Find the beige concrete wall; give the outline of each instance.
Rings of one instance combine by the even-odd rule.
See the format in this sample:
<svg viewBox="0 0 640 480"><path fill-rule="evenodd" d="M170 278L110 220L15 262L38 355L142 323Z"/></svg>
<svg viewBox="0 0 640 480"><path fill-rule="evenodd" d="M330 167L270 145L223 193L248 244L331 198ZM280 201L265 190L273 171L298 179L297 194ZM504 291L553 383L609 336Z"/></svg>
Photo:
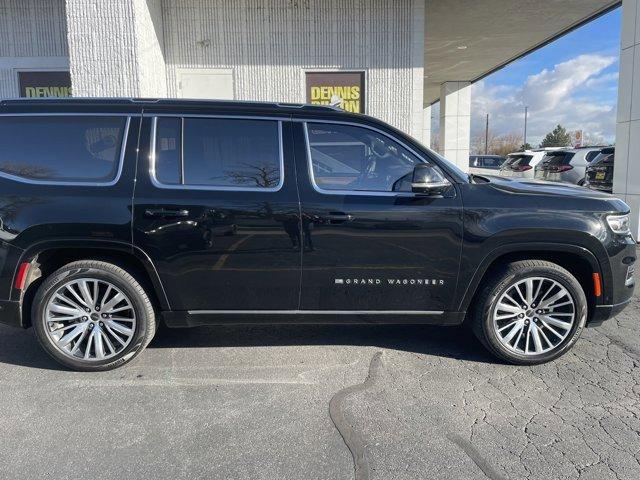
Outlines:
<svg viewBox="0 0 640 480"><path fill-rule="evenodd" d="M464 171L468 171L468 165L470 146L471 104L471 83L464 81L451 81L441 85L440 106L440 153Z"/></svg>
<svg viewBox="0 0 640 480"><path fill-rule="evenodd" d="M618 104L616 138L616 147L614 177L614 195L623 199L632 207L632 227L637 239L640 235L640 84L640 0L624 0L623 3Z"/></svg>

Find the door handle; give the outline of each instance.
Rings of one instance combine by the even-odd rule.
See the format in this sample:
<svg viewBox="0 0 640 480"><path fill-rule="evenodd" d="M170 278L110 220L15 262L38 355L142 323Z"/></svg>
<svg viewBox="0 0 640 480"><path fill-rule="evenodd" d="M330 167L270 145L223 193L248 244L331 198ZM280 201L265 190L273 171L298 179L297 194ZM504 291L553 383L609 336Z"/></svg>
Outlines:
<svg viewBox="0 0 640 480"><path fill-rule="evenodd" d="M353 221L355 218L353 215L340 212L330 212L325 218L332 224L336 224Z"/></svg>
<svg viewBox="0 0 640 480"><path fill-rule="evenodd" d="M145 216L148 217L174 218L179 217L186 217L189 215L189 211L185 209L176 209L159 208L155 209L145 209Z"/></svg>

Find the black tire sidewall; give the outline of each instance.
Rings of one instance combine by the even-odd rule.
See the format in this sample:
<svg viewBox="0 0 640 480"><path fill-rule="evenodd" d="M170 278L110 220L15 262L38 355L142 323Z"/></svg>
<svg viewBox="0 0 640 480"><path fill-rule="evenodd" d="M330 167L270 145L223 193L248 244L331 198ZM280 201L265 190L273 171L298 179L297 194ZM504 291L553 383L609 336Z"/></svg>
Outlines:
<svg viewBox="0 0 640 480"><path fill-rule="evenodd" d="M131 360L146 346L150 332L148 330L149 322L148 315L144 300L132 282L127 281L124 277L100 268L88 267L63 268L48 277L40 287L34 299L32 310L32 322L39 341L47 353L60 363L75 370L91 371L112 369ZM115 356L102 361L91 361L75 360L59 351L52 343L46 330L44 313L48 302L54 294L63 284L81 278L93 278L111 283L121 290L131 301L136 317L136 325L134 335L131 341L124 350Z"/></svg>
<svg viewBox="0 0 640 480"><path fill-rule="evenodd" d="M527 267L506 274L495 284L489 299L485 303L481 313L485 340L490 348L498 355L511 363L524 364L538 364L548 362L561 356L573 346L580 336L585 327L588 310L587 300L579 283L572 275L562 269L542 267ZM506 348L499 339L493 325L493 312L498 301L502 295L506 291L515 283L530 277L545 277L556 281L566 289L572 297L576 308L577 317L569 334L556 348L549 352L535 356L519 354Z"/></svg>

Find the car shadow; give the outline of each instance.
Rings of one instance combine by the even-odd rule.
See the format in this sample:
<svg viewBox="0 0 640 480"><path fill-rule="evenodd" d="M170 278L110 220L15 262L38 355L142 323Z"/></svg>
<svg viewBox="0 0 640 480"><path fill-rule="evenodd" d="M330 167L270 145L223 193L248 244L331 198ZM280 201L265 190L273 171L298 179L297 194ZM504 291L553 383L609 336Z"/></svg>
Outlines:
<svg viewBox="0 0 640 480"><path fill-rule="evenodd" d="M57 364L54 360L50 358L40 346L32 329L24 330L26 329L4 326L0 326L0 363L10 364L18 366L51 370L65 370L65 368Z"/></svg>
<svg viewBox="0 0 640 480"><path fill-rule="evenodd" d="M207 326L182 329L172 329L161 326L148 348L154 349L173 348L196 348L278 346L310 346L337 345L362 347L367 346L487 363L499 362L488 353L467 329L462 327L439 327L416 325L308 325L259 325ZM32 329L26 330L0 326L0 363L47 370L67 370L49 357L39 345Z"/></svg>
<svg viewBox="0 0 640 480"><path fill-rule="evenodd" d="M148 348L197 348L220 347L285 346L320 346L327 345L360 346L370 346L414 353L454 358L486 363L497 363L496 359L485 350L469 329L461 326L441 327L418 325L327 325L306 324L287 325L246 325L204 326L185 329L170 329L162 326Z"/></svg>

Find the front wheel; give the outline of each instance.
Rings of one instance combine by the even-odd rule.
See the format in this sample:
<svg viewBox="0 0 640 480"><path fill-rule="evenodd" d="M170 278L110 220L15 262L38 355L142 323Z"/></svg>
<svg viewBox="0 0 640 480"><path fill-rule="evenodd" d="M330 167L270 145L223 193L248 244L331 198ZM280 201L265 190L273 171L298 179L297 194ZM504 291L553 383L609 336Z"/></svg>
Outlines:
<svg viewBox="0 0 640 480"><path fill-rule="evenodd" d="M156 327L153 307L145 291L132 275L117 266L103 261L85 260L71 263L60 268L45 280L36 293L32 309L32 322L38 339L45 351L61 364L74 370L89 371L108 370L118 367L131 360L146 347L153 337Z"/></svg>
<svg viewBox="0 0 640 480"><path fill-rule="evenodd" d="M566 353L578 339L586 322L588 307L584 292L576 278L563 268L551 262L539 260L527 260L508 264L484 287L477 300L472 315L474 333L493 354L511 363L526 365L538 364L550 361Z"/></svg>

